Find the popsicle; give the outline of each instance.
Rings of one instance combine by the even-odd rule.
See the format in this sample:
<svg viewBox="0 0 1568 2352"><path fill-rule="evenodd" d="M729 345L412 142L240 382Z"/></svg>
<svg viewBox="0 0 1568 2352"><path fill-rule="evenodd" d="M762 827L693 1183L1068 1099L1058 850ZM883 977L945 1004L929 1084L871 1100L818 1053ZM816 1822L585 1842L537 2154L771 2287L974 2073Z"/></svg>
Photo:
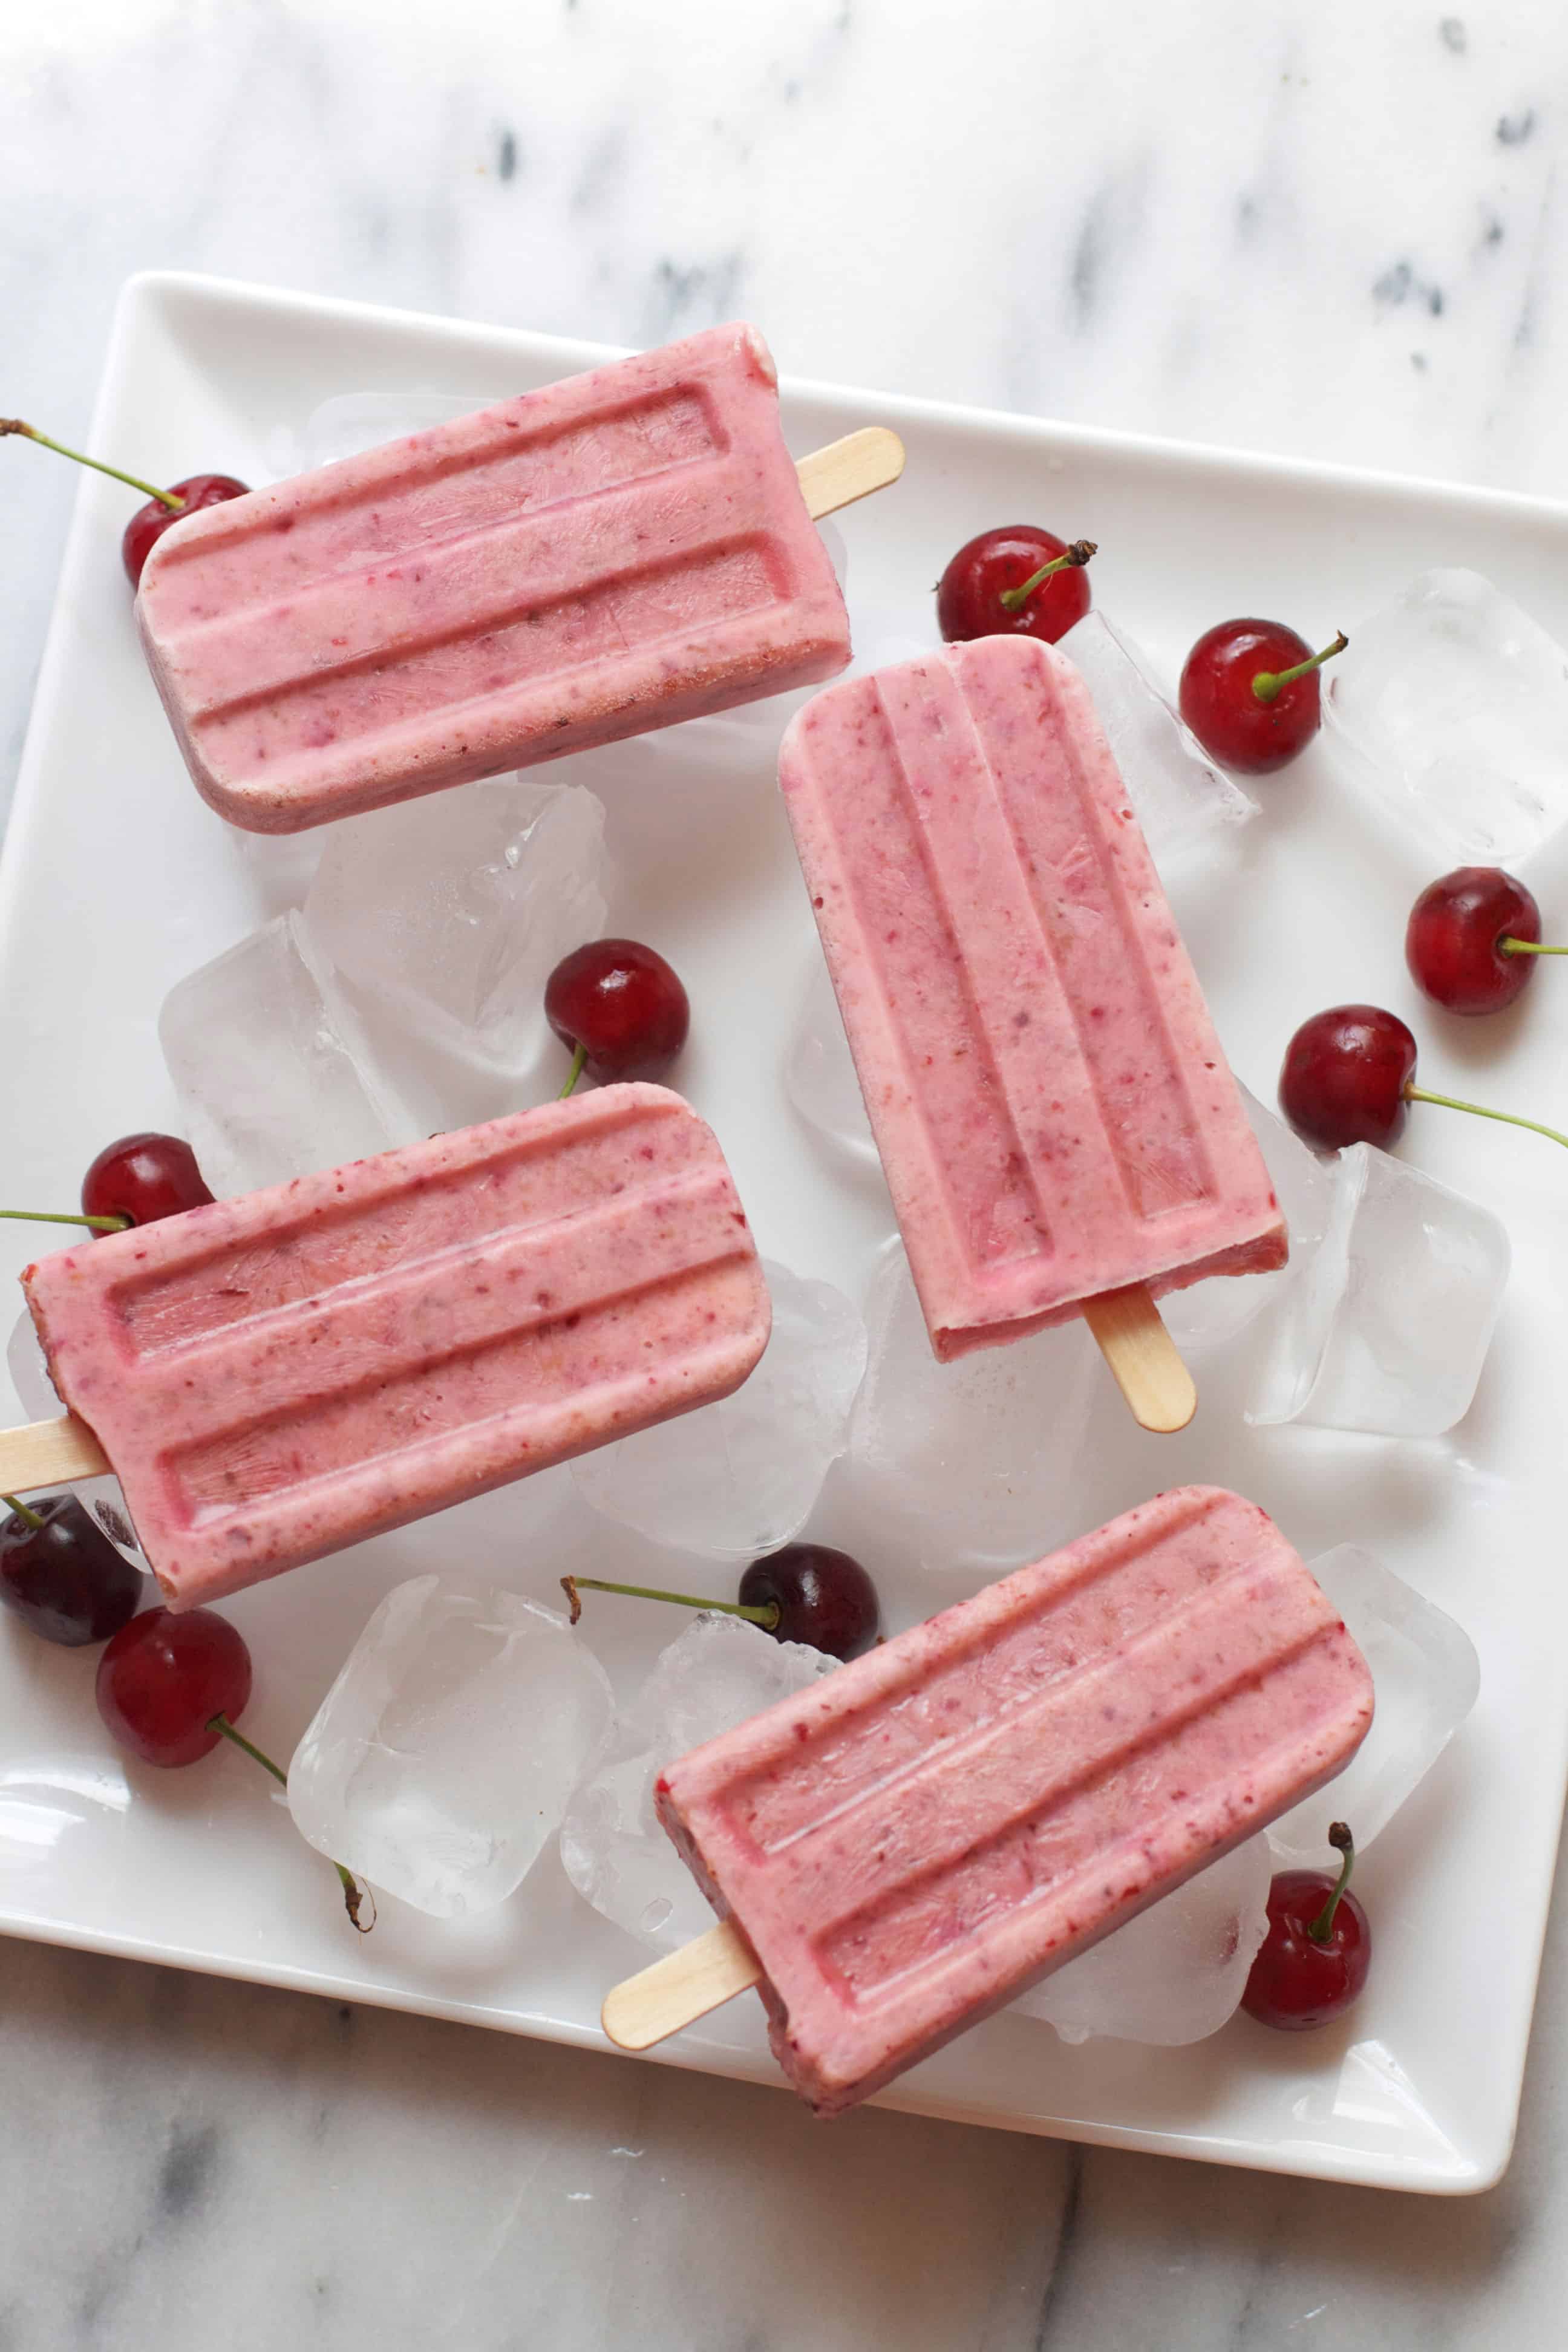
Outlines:
<svg viewBox="0 0 1568 2352"><path fill-rule="evenodd" d="M1371 1675L1343 1623L1289 1542L1261 1508L1224 1489L1193 1486L1166 1493L910 1631L668 1767L656 1786L658 1816L722 1918L709 1934L615 1990L604 2004L605 2032L623 2047L643 2048L754 1982L764 2000L774 2053L795 2088L824 2115L853 2105L1095 1942L1332 1778L1358 1748L1373 1715Z"/></svg>
<svg viewBox="0 0 1568 2352"><path fill-rule="evenodd" d="M755 330L731 324L618 362L188 517L160 538L142 574L137 615L153 677L197 789L222 816L253 832L285 833L830 677L851 656L845 604L814 519L896 478L904 458L896 435L870 426L794 465L781 436L774 362Z"/></svg>
<svg viewBox="0 0 1568 2352"><path fill-rule="evenodd" d="M780 779L821 938L935 1354L944 1361L1082 1312L1122 1377L1119 1328L1174 1389L1165 1419L1156 1398L1150 1426L1181 1426L1195 1400L1151 1299L1204 1277L1277 1267L1287 1256L1286 1226L1200 991L1081 677L1056 647L1012 635L961 644L829 688L795 715L781 747Z"/></svg>
<svg viewBox="0 0 1568 2352"><path fill-rule="evenodd" d="M150 1565L174 1609L209 1601L732 1391L752 1369L769 1337L769 1303L752 1234L715 1137L680 1097L655 1085L617 1085L130 1230L52 1255L25 1271L25 1294L68 1418L0 1435L0 1492L113 1466Z"/></svg>

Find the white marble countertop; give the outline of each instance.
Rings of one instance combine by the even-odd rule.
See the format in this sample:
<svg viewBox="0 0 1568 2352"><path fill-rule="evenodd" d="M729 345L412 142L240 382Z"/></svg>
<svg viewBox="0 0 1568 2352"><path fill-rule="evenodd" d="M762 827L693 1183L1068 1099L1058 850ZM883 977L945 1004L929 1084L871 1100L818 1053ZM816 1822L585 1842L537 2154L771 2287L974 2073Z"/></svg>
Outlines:
<svg viewBox="0 0 1568 2352"><path fill-rule="evenodd" d="M1529 0L1449 14L1405 0L1310 13L1270 0L993 0L984 8L925 0L450 0L439 10L358 0L71 0L65 9L9 10L0 29L0 399L68 441L84 434L115 291L132 269L163 264L633 343L742 313L762 322L787 370L1164 434L1568 495L1568 314L1553 264L1568 224L1568 16ZM1554 2064L1568 2042L1568 1912L1549 1948L1518 2154L1502 2187L1468 2203L1421 2200L1071 2147L869 2112L824 2128L779 2095L412 2019L40 1948L0 1945L0 2347L516 2347L952 2352L1295 2346L1537 2348L1560 2336L1568 2163ZM0 793L13 777L74 484L65 466L10 445L0 577Z"/></svg>

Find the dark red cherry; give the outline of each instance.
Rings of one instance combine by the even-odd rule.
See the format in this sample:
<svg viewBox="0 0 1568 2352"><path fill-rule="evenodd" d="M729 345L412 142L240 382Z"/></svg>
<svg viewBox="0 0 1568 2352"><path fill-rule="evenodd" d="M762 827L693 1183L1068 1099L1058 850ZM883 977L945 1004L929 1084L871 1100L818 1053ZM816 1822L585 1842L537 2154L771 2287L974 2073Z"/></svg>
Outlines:
<svg viewBox="0 0 1568 2352"><path fill-rule="evenodd" d="M1090 609L1091 591L1086 566L1097 549L1088 541L1068 542L1040 527L1025 524L991 529L968 541L949 562L937 588L937 623L945 642L962 642L999 634L1026 634L1050 644L1058 641Z"/></svg>
<svg viewBox="0 0 1568 2352"><path fill-rule="evenodd" d="M1264 774L1279 769L1300 755L1318 730L1321 719L1318 666L1343 649L1348 641L1342 634L1319 654L1286 625L1246 616L1217 624L1196 640L1183 669L1179 690L1181 717L1213 759L1239 773Z"/></svg>
<svg viewBox="0 0 1568 2352"><path fill-rule="evenodd" d="M252 1668L247 1646L231 1622L203 1607L177 1615L158 1606L132 1618L110 1642L99 1663L95 1693L100 1711L114 1738L149 1763L170 1768L191 1764L216 1748L223 1733L212 1726L213 1717L222 1714L231 1725L240 1717L251 1694Z"/></svg>
<svg viewBox="0 0 1568 2352"><path fill-rule="evenodd" d="M1343 1858L1338 1876L1323 1871L1294 1870L1275 1874L1267 1901L1268 1928L1250 1970L1241 2006L1260 2021L1280 2031L1306 2031L1331 2022L1351 2007L1364 1988L1372 1958L1372 1931L1364 1907L1347 1889L1355 1853L1347 1825L1335 1822L1328 1836Z"/></svg>
<svg viewBox="0 0 1568 2352"><path fill-rule="evenodd" d="M1310 1144L1335 1150L1360 1141L1386 1147L1403 1129L1416 1058L1416 1041L1407 1026L1393 1013L1367 1003L1333 1007L1302 1023L1287 1047L1278 1097L1287 1122Z"/></svg>
<svg viewBox="0 0 1568 2352"><path fill-rule="evenodd" d="M229 476L204 472L170 485L170 493L184 501L178 509L172 509L154 497L133 513L122 534L121 549L124 569L133 588L138 587L144 565L154 544L171 526L191 513L247 495L249 486Z"/></svg>
<svg viewBox="0 0 1568 2352"><path fill-rule="evenodd" d="M1430 884L1416 899L1408 921L1405 946L1407 967L1423 992L1446 1009L1465 1015L1485 1015L1514 1002L1531 976L1539 952L1562 952L1540 949L1541 918L1537 902L1525 886L1500 868L1467 866Z"/></svg>
<svg viewBox="0 0 1568 2352"><path fill-rule="evenodd" d="M880 1627L879 1606L876 1589L865 1569L850 1554L816 1542L794 1542L752 1563L742 1575L738 1594L740 1603L750 1608L776 1608L777 1621L767 1628L777 1640L805 1643L845 1661L872 1646Z"/></svg>
<svg viewBox="0 0 1568 2352"><path fill-rule="evenodd" d="M0 1526L0 1601L42 1638L64 1646L81 1646L108 1640L136 1613L142 1591L142 1575L116 1548L82 1504L69 1492L19 1500L5 1496L11 1514Z"/></svg>
<svg viewBox="0 0 1568 2352"><path fill-rule="evenodd" d="M545 1011L551 1027L596 1081L611 1082L661 1078L685 1045L689 1024L689 1003L684 987L669 963L653 949L631 940L613 939L593 941L568 955L554 968L545 986Z"/></svg>
<svg viewBox="0 0 1568 2352"><path fill-rule="evenodd" d="M119 1216L134 1225L145 1224L212 1202L214 1197L201 1175L190 1145L178 1137L149 1131L129 1135L105 1147L95 1158L83 1179L80 1200L84 1215Z"/></svg>

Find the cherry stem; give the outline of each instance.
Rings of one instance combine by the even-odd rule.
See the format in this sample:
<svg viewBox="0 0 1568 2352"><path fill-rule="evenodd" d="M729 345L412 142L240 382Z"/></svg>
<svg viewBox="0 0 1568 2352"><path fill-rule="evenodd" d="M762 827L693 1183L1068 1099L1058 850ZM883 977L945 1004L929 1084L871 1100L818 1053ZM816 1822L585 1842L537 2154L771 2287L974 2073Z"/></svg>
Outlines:
<svg viewBox="0 0 1568 2352"><path fill-rule="evenodd" d="M1547 945L1504 937L1497 942L1499 951L1505 955L1556 955L1568 954L1568 947Z"/></svg>
<svg viewBox="0 0 1568 2352"><path fill-rule="evenodd" d="M568 1600L571 1623L576 1625L582 1614L580 1590L593 1590L734 1615L757 1624L769 1633L776 1631L782 1615L778 1603L745 1604L595 1579L570 1575L559 1580Z"/></svg>
<svg viewBox="0 0 1568 2352"><path fill-rule="evenodd" d="M1000 592L1000 602L1006 611L1016 613L1048 577L1068 568L1080 568L1088 564L1098 551L1097 543L1079 539L1068 546L1062 554L1047 562L1021 585Z"/></svg>
<svg viewBox="0 0 1568 2352"><path fill-rule="evenodd" d="M18 1499L9 1495L2 1495L0 1498L6 1505L10 1511L28 1528L35 1531L41 1529L45 1523L42 1517Z"/></svg>
<svg viewBox="0 0 1568 2352"><path fill-rule="evenodd" d="M1408 1102L1422 1101L1529 1129L1568 1148L1568 1135L1536 1121L1428 1091L1407 1083L1402 1090L1403 1098Z"/></svg>
<svg viewBox="0 0 1568 2352"><path fill-rule="evenodd" d="M360 1934L369 1933L375 1924L376 1913L373 1892L361 1886L345 1866L334 1860L333 1865L343 1889L345 1908L352 1924ZM286 1790L287 1775L275 1761L240 1732L221 1710L208 1719L205 1728L220 1734L267 1770ZM368 1896L371 1915L368 1921L362 1921L361 1909Z"/></svg>
<svg viewBox="0 0 1568 2352"><path fill-rule="evenodd" d="M10 435L21 435L77 462L112 478L160 502L174 512L184 511L186 502L183 497L157 488L107 463L81 453L54 440L22 420L15 418L0 418L0 437Z"/></svg>
<svg viewBox="0 0 1568 2352"><path fill-rule="evenodd" d="M1348 1825L1343 1822L1333 1822L1328 1832L1328 1841L1342 1856L1339 1877L1316 1918L1309 1924L1306 1932L1313 1941L1323 1945L1330 1941L1337 1907L1350 1883L1355 1858L1353 1841Z"/></svg>
<svg viewBox="0 0 1568 2352"><path fill-rule="evenodd" d="M557 1099L564 1099L572 1095L583 1073L586 1059L586 1047L580 1043L576 1047L568 1078L558 1095Z"/></svg>
<svg viewBox="0 0 1568 2352"><path fill-rule="evenodd" d="M1342 630L1330 645L1318 653L1292 667L1278 672L1259 672L1252 679L1252 689L1256 698L1266 704L1272 703L1286 686L1316 670L1321 665L1344 650L1350 641Z"/></svg>
<svg viewBox="0 0 1568 2352"><path fill-rule="evenodd" d="M59 1213L25 1212L6 1209L0 1211L0 1218L33 1222L52 1222L84 1226L101 1232L128 1230L132 1220L121 1214L93 1215Z"/></svg>

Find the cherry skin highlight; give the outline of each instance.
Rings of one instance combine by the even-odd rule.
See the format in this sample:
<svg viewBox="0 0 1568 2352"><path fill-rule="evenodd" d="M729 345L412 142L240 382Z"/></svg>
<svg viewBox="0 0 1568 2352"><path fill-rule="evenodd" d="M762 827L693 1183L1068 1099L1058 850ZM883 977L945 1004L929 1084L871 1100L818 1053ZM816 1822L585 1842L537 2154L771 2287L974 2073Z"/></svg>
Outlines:
<svg viewBox="0 0 1568 2352"><path fill-rule="evenodd" d="M1079 559L1047 575L1014 610L1002 601L1005 593L1021 592L1042 567L1089 543L1066 541L1038 526L1016 525L988 530L965 543L949 562L937 589L937 616L941 635L946 643L963 642L993 635L1020 634L1055 644L1089 611L1092 599L1087 568Z"/></svg>
<svg viewBox="0 0 1568 2352"><path fill-rule="evenodd" d="M1423 993L1448 1011L1473 1017L1491 1013L1514 1002L1529 982L1538 960L1533 954L1508 952L1504 940L1540 944L1542 926L1538 904L1524 885L1500 868L1462 866L1428 886L1417 898L1408 921L1405 947L1407 967Z"/></svg>
<svg viewBox="0 0 1568 2352"><path fill-rule="evenodd" d="M133 1225L146 1224L213 1202L214 1196L202 1177L190 1145L178 1137L148 1131L127 1136L105 1147L90 1164L81 1185L81 1205L84 1215L122 1217Z"/></svg>
<svg viewBox="0 0 1568 2352"><path fill-rule="evenodd" d="M656 950L632 940L614 939L593 941L569 954L552 971L545 987L545 1014L555 1035L582 1058L588 1074L600 1082L658 1079L664 1075L687 1043L690 1005L685 989L672 967Z"/></svg>
<svg viewBox="0 0 1568 2352"><path fill-rule="evenodd" d="M170 509L158 499L150 499L133 513L122 534L121 551L124 569L133 589L139 586L142 572L152 549L166 530L190 513L248 495L249 486L232 477L205 472L170 485L171 493L184 501L178 509Z"/></svg>
<svg viewBox="0 0 1568 2352"><path fill-rule="evenodd" d="M177 1615L160 1606L134 1617L110 1640L99 1663L95 1693L100 1715L115 1739L148 1763L170 1769L196 1762L217 1746L223 1735L210 1725L218 1713L234 1724L250 1699L252 1664L244 1639L231 1622L212 1611L200 1608Z"/></svg>

